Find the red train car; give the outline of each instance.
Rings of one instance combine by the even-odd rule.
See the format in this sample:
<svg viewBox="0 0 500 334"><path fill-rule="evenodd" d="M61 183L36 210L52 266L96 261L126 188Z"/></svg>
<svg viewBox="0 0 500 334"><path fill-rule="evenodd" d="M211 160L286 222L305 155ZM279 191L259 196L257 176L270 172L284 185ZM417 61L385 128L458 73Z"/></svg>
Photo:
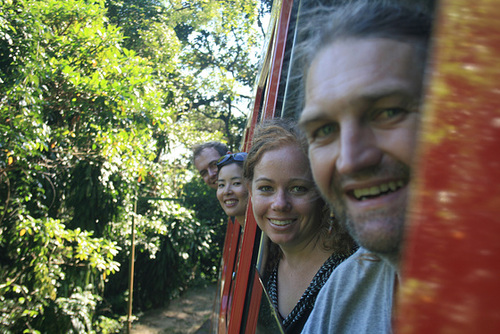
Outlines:
<svg viewBox="0 0 500 334"><path fill-rule="evenodd" d="M500 230L500 87L500 0L444 0L437 2L421 1L434 9L436 14L431 62L420 141L417 174L408 220L409 228L404 256L403 283L399 294L395 329L396 333L500 333L500 242L495 239ZM265 241L253 217L250 202L245 230L242 235L238 224L229 221L221 270L221 283L213 321L213 331L219 333L281 333L280 326L263 288L259 275ZM301 0L274 1L268 37L256 86L254 109L250 112L243 151L249 148L255 125L263 119L277 117L298 117L290 101L296 87L290 78L294 76L293 55L295 28L301 24L301 12L314 2ZM258 317L265 326L258 327Z"/></svg>

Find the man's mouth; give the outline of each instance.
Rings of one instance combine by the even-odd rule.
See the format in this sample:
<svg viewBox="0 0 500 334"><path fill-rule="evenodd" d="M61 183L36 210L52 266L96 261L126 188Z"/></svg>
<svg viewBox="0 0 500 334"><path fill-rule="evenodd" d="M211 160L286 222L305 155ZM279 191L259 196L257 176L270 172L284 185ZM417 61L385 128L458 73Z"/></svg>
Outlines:
<svg viewBox="0 0 500 334"><path fill-rule="evenodd" d="M405 185L405 183L402 179L397 181L393 181L370 187L366 188L356 189L350 192L353 197L358 200L361 201L387 194L397 191Z"/></svg>
<svg viewBox="0 0 500 334"><path fill-rule="evenodd" d="M278 220L269 218L270 223L274 225L280 226L284 226L292 224L295 221L291 219L287 220Z"/></svg>

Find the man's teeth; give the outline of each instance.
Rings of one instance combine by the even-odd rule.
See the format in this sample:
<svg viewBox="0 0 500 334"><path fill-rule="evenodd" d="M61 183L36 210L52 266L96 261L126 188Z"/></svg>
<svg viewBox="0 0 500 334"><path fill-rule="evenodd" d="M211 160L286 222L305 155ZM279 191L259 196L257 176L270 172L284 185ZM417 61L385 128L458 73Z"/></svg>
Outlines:
<svg viewBox="0 0 500 334"><path fill-rule="evenodd" d="M270 222L275 225L282 226L288 225L292 223L294 221L292 220L279 220L269 219Z"/></svg>
<svg viewBox="0 0 500 334"><path fill-rule="evenodd" d="M375 186L369 188L357 189L353 191L354 197L357 199L363 199L363 197L372 196L377 196L383 193L385 193L389 191L392 192L397 190L404 186L404 182L401 180L397 181L394 181L387 183Z"/></svg>

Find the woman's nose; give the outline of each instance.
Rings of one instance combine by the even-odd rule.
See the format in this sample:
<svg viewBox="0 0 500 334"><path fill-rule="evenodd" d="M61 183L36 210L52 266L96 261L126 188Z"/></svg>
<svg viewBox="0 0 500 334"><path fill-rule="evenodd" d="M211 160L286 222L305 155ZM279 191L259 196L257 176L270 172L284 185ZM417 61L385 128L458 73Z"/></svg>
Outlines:
<svg viewBox="0 0 500 334"><path fill-rule="evenodd" d="M271 208L276 211L286 211L290 209L291 208L291 204L287 195L285 191L281 190L279 190L275 195L272 203Z"/></svg>

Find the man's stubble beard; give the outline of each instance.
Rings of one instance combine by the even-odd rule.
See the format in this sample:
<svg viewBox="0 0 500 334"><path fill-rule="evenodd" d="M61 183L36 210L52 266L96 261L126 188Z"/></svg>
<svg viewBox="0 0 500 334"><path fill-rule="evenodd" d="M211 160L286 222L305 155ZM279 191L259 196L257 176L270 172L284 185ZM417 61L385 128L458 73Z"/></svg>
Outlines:
<svg viewBox="0 0 500 334"><path fill-rule="evenodd" d="M354 217L348 212L344 193L339 189L342 189L340 181L336 178L330 186L330 196L326 196L323 192L320 192L341 224L346 228L348 232L358 245L376 254L382 255L395 256L399 255L404 234L404 226L406 215L407 201L402 205L394 212L389 212L389 209L380 209L361 214L356 217ZM378 234L364 235L361 230L364 226L362 222L368 222L376 219L383 219L390 226L389 233L382 232ZM397 163L395 169L399 175L409 179L410 169L405 165L401 163ZM376 166L370 170L360 173L369 175L378 173L381 166Z"/></svg>

